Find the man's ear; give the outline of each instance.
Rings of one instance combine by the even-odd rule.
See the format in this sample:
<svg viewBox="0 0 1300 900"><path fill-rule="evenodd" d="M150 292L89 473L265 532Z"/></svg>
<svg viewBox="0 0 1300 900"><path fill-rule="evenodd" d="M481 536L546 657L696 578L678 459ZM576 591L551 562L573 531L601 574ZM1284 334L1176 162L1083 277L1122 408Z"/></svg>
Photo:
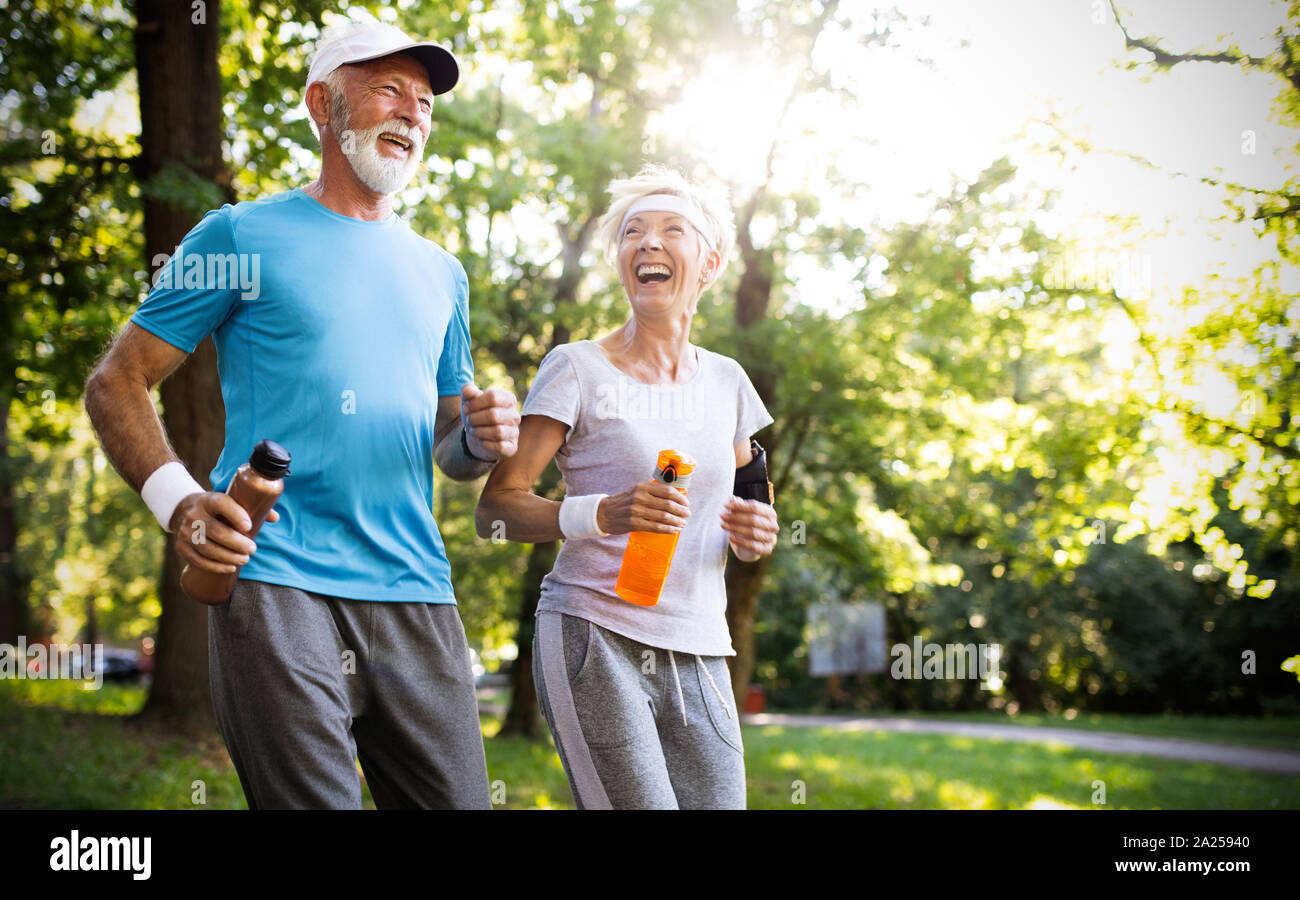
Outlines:
<svg viewBox="0 0 1300 900"><path fill-rule="evenodd" d="M329 123L330 115L330 100L328 86L322 81L314 81L307 89L305 100L309 114L317 126L318 130L322 130Z"/></svg>

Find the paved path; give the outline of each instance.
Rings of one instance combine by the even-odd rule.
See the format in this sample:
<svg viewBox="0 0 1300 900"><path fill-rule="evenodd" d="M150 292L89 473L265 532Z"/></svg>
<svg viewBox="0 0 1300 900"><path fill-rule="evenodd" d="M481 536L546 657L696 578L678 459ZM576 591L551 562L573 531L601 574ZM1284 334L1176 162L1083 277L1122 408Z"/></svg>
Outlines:
<svg viewBox="0 0 1300 900"><path fill-rule="evenodd" d="M1268 772L1300 775L1300 752L1220 744L1199 741L1049 727L1005 725L894 717L848 717L765 713L744 716L745 724L828 728L844 731L888 731L922 733L939 733L976 738L1041 743L1057 742L1075 747L1114 753L1135 754L1228 765Z"/></svg>

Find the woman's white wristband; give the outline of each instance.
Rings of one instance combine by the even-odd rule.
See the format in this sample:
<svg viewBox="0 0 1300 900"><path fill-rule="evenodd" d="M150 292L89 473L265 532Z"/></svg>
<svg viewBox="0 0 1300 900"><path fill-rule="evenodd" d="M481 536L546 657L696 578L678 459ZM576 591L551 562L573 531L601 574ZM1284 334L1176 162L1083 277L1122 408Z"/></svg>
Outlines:
<svg viewBox="0 0 1300 900"><path fill-rule="evenodd" d="M171 461L156 469L147 479L141 489L142 498L164 530L170 533L170 520L181 500L193 493L201 493L205 490L190 474L183 464L177 461Z"/></svg>
<svg viewBox="0 0 1300 900"><path fill-rule="evenodd" d="M593 494L580 496L566 496L561 504L559 512L559 527L565 539L602 537L607 535L599 528L597 514L600 503L608 494Z"/></svg>

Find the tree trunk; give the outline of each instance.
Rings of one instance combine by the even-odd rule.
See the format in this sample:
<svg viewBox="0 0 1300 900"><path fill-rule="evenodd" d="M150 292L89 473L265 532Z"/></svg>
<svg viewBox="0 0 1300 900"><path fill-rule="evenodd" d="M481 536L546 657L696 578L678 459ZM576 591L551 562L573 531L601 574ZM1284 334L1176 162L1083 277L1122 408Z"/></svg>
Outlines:
<svg viewBox="0 0 1300 900"><path fill-rule="evenodd" d="M220 43L220 1L210 0L203 5L161 0L139 0L135 47L141 114L141 176L146 184L166 166L183 166L202 179L229 187L222 157L221 82L216 56ZM161 608L153 687L142 714L184 725L210 726L213 721L208 673L206 608L185 597L178 584L182 563L169 544L165 554L160 592ZM175 373L160 387L165 428L180 459L197 479L205 483L224 441L224 413L211 338L207 338ZM196 221L194 212L166 205L147 193L144 205L146 262L149 269L157 254L171 254Z"/></svg>
<svg viewBox="0 0 1300 900"><path fill-rule="evenodd" d="M559 547L558 540L533 544L523 584L521 608L515 640L518 647L518 654L511 671L511 702L499 734L532 738L540 738L540 720L532 669L532 644L535 631L535 617L542 580L553 568Z"/></svg>
<svg viewBox="0 0 1300 900"><path fill-rule="evenodd" d="M775 403L776 373L768 359L744 352L743 332L767 317L771 302L775 269L775 258L772 249L755 246L751 232L752 221L772 181L773 167L788 113L802 88L801 80L790 88L768 148L765 180L751 195L736 221L736 245L743 267L736 292L735 322L742 339L738 362L744 367L761 399L770 410ZM753 563L745 563L733 558L729 561L726 574L727 602L726 614L736 655L732 661L731 676L737 702L742 708L754 665L753 627L759 599L771 557L765 557ZM825 0L816 18L800 29L806 33L807 77L813 78L812 51L818 37L834 16L840 0ZM765 430L764 440L771 468L780 457L780 445L786 436L787 427ZM784 443L796 453L801 442L793 435L794 440Z"/></svg>
<svg viewBox="0 0 1300 900"><path fill-rule="evenodd" d="M725 578L727 597L726 617L736 655L731 661L731 679L736 702L743 709L746 693L753 673L755 658L753 631L759 597L770 563L770 555L748 564L733 556L728 561ZM744 267L736 293L736 325L740 333L765 318L770 303L773 280L772 275L773 262L770 253L753 248L748 228L757 203L752 202L742 215L737 232L737 241ZM759 396L770 410L775 396L775 376L765 367L759 367L742 352L739 361L746 370ZM779 456L778 445L782 432L767 440L769 470Z"/></svg>
<svg viewBox="0 0 1300 900"><path fill-rule="evenodd" d="M731 659L731 676L733 691L737 704L743 709L747 690L753 674L755 659L753 632L759 596L770 562L770 556L751 562L744 562L733 556L728 561L725 575L727 598L726 618L736 656Z"/></svg>
<svg viewBox="0 0 1300 900"><path fill-rule="evenodd" d="M1033 656L1026 652L1027 648L1017 642L1009 645L1005 661L1008 688L1023 712L1043 709L1042 696L1037 683L1030 676L1029 667L1032 663L1026 664L1025 659L1033 660Z"/></svg>

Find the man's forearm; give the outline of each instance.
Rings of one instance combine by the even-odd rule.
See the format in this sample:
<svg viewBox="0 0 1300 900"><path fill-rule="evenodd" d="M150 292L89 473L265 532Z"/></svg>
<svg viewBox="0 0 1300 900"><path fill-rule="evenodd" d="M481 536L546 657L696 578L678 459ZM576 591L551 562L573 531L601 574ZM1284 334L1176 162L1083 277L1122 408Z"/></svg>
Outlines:
<svg viewBox="0 0 1300 900"><path fill-rule="evenodd" d="M493 468L494 461L482 461L465 455L461 437L463 425L457 420L439 442L435 444L434 452L435 460L440 470L451 479L458 481L471 481L483 476Z"/></svg>
<svg viewBox="0 0 1300 900"><path fill-rule="evenodd" d="M98 435L106 457L123 478L138 494L151 474L166 463L177 460L177 456L171 448L147 387L143 382L135 382L105 374L97 374L87 382L85 394L85 405L93 427Z"/></svg>

